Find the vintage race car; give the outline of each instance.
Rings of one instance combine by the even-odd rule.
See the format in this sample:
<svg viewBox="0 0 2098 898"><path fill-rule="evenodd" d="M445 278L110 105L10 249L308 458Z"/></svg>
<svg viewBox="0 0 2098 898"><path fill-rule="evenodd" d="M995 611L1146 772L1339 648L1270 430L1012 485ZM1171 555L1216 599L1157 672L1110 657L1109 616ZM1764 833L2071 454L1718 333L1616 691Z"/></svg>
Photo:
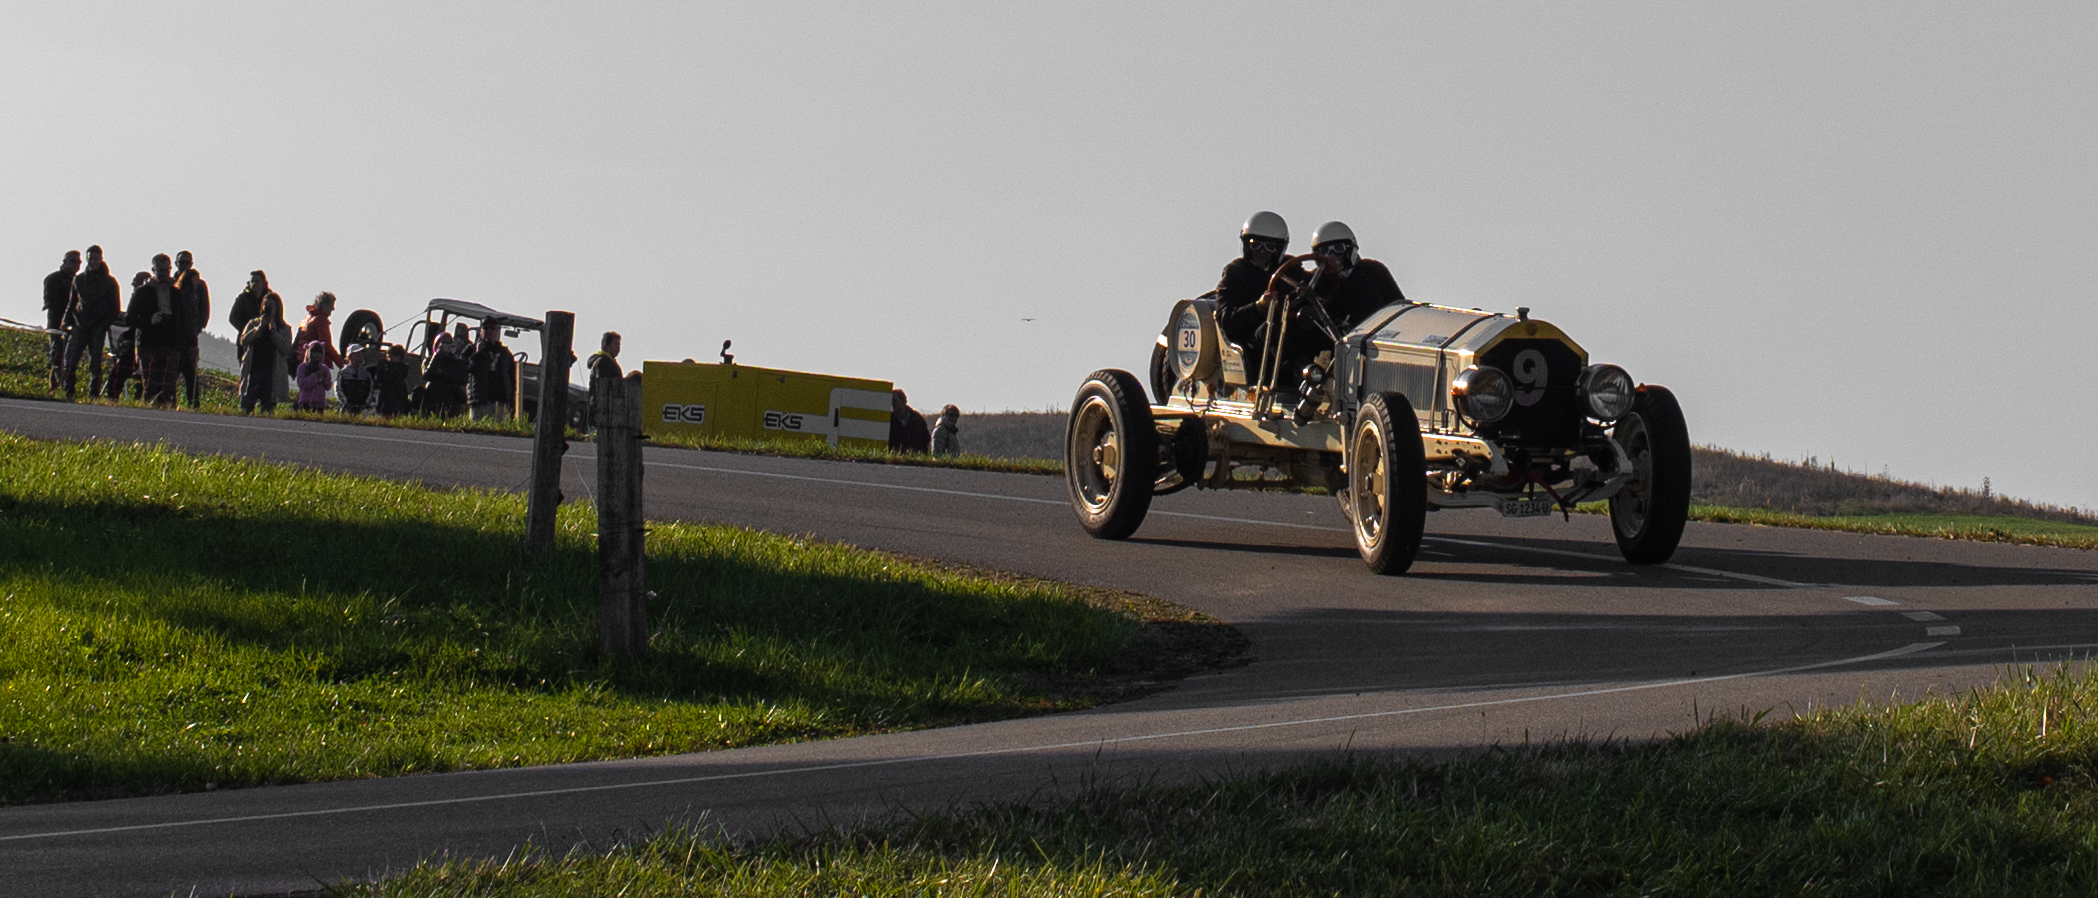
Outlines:
<svg viewBox="0 0 2098 898"><path fill-rule="evenodd" d="M1561 329L1520 309L1513 315L1416 303L1394 303L1349 326L1334 326L1306 283L1299 289L1277 278L1259 345L1250 352L1220 333L1213 299L1181 300L1175 305L1153 361L1154 405L1135 376L1117 368L1094 372L1080 388L1067 421L1065 459L1070 498L1082 526L1098 539L1125 539L1141 525L1153 496L1185 489L1317 487L1338 497L1363 560L1376 574L1403 574L1417 555L1428 510L1489 507L1510 518L1569 513L1580 502L1607 500L1618 547L1629 563L1658 564L1672 557L1687 521L1691 457L1687 430L1678 401L1665 386L1637 384L1617 365L1591 364L1585 350ZM1311 358L1290 358L1288 330L1314 328L1315 344L1333 346Z"/></svg>

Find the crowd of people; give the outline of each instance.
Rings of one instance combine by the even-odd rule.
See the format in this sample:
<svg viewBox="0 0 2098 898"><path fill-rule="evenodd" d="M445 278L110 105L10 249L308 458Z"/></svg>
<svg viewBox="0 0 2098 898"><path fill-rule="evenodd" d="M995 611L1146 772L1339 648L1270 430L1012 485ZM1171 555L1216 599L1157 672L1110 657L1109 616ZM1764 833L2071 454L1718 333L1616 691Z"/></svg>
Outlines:
<svg viewBox="0 0 2098 898"><path fill-rule="evenodd" d="M237 401L241 412L272 414L280 404L302 411L341 411L382 417L417 412L443 417L469 414L476 419L507 418L513 407L519 369L498 325L474 329L459 321L452 332L436 334L420 371L401 344L335 344L332 321L338 298L325 290L315 296L297 327L290 323L283 300L262 270L253 270L226 317L234 332L238 370ZM80 368L88 368L87 400L130 397L159 407L200 406L200 339L212 312L209 288L190 251L153 255L150 270L135 274L127 302L99 245L65 253L61 266L45 278L43 298L48 344L49 389L77 402ZM948 403L931 424L895 389L888 441L892 451L959 455L959 408ZM609 331L595 359L617 357L620 335Z"/></svg>
<svg viewBox="0 0 2098 898"><path fill-rule="evenodd" d="M518 368L497 327L480 327L478 336L462 322L453 332L436 335L427 363L419 371L399 344L335 345L332 320L338 299L329 291L317 293L298 326L290 325L282 297L270 287L265 271L255 270L231 305L227 321L234 329L238 372L237 401L243 413L273 413L281 403L306 412L330 410L385 416L419 412L446 417L469 413L478 419L509 416ZM77 402L83 362L89 376L86 399L132 397L160 407L199 406L200 337L211 317L210 292L189 251L152 256L151 269L134 275L127 302L99 245L66 253L59 269L45 277L43 299L48 339L49 390Z"/></svg>

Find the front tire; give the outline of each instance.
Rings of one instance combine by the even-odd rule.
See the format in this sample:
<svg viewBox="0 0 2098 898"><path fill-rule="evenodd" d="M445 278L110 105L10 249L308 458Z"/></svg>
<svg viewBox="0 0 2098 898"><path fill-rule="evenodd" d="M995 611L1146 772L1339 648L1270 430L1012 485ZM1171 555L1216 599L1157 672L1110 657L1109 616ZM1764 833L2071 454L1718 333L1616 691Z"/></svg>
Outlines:
<svg viewBox="0 0 2098 898"><path fill-rule="evenodd" d="M1691 481L1691 453L1686 424L1679 404L1668 388L1649 384L1641 387L1630 412L1618 422L1611 434L1633 464L1633 478L1609 501L1612 526L1622 556L1632 564L1661 564L1669 560L1679 544L1687 523Z"/></svg>
<svg viewBox="0 0 2098 898"><path fill-rule="evenodd" d="M1374 574L1393 575L1405 573L1416 558L1424 531L1427 501L1424 451L1414 410L1406 397L1393 391L1374 394L1359 411L1348 445L1348 512L1360 556Z"/></svg>
<svg viewBox="0 0 2098 898"><path fill-rule="evenodd" d="M1158 436L1142 384L1130 373L1116 369L1105 369L1091 374L1075 398L1067 425L1065 457L1066 476L1073 508L1086 531L1095 538L1117 540L1126 538L1138 529L1148 510L1159 470Z"/></svg>

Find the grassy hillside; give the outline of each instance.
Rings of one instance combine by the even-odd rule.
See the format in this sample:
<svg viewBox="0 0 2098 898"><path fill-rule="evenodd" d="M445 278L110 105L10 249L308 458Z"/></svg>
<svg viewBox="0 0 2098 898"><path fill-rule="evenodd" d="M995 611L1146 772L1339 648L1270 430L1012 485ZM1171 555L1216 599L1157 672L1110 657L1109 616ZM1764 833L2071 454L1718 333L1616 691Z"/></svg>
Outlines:
<svg viewBox="0 0 2098 898"><path fill-rule="evenodd" d="M1158 602L923 563L895 556L724 526L652 524L649 537L650 649L643 659L602 659L596 649L594 514L584 502L562 507L555 552L522 551L524 497L495 491L445 490L132 444L41 442L0 433L0 803L639 756L984 720L1089 705L1231 655L1241 643L1227 627Z"/></svg>

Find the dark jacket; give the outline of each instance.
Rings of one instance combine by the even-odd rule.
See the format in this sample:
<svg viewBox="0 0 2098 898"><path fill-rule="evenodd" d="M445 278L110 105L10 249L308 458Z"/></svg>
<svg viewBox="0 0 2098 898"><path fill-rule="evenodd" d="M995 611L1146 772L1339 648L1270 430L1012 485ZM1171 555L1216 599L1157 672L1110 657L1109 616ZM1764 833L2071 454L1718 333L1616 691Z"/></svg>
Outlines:
<svg viewBox="0 0 2098 898"><path fill-rule="evenodd" d="M902 415L892 414L888 441L891 451L926 453L931 449L931 435L925 418L917 410L906 407L906 413Z"/></svg>
<svg viewBox="0 0 2098 898"><path fill-rule="evenodd" d="M470 401L474 404L493 402L510 403L514 397L513 377L515 373L514 359L507 346L499 342L473 344L473 352L469 359L469 385Z"/></svg>
<svg viewBox="0 0 2098 898"><path fill-rule="evenodd" d="M46 276L43 285L43 309L46 314L46 327L54 329L64 326L65 316L71 303L74 277L62 268Z"/></svg>
<svg viewBox="0 0 2098 898"><path fill-rule="evenodd" d="M154 349L187 348L196 338L196 329L191 325L189 305L172 283L149 280L134 291L125 315L127 324L140 330L139 347L143 350ZM161 296L163 288L166 292L165 316Z"/></svg>
<svg viewBox="0 0 2098 898"><path fill-rule="evenodd" d="M248 323L260 314L263 297L268 291L266 287L259 293L251 282L235 299L230 309L229 320L236 332L243 331Z"/></svg>
<svg viewBox="0 0 2098 898"><path fill-rule="evenodd" d="M377 394L377 413L385 415L401 414L407 410L410 389L409 385L410 369L406 362L390 360L375 365L374 381Z"/></svg>
<svg viewBox="0 0 2098 898"><path fill-rule="evenodd" d="M1386 265L1372 259L1360 259L1346 277L1340 277L1336 271L1329 271L1319 277L1315 292L1325 303L1328 314L1336 326L1345 332L1378 310L1395 303L1408 302Z"/></svg>
<svg viewBox="0 0 2098 898"><path fill-rule="evenodd" d="M1214 294L1217 304L1216 319L1226 339L1244 348L1257 341L1257 331L1265 322L1266 312L1255 305L1267 288L1274 273L1274 268L1262 269L1243 258L1233 260L1225 266ZM1305 276L1300 268L1296 278L1299 284Z"/></svg>
<svg viewBox="0 0 2098 898"><path fill-rule="evenodd" d="M176 276L176 288L187 302L190 317L189 321L193 328L192 344L194 344L194 334L201 332L208 323L211 308L208 285L198 272L193 268Z"/></svg>
<svg viewBox="0 0 2098 898"><path fill-rule="evenodd" d="M72 306L68 316L79 326L92 330L100 330L115 324L123 312L119 284L109 273L106 262L91 262L87 269L74 279Z"/></svg>

